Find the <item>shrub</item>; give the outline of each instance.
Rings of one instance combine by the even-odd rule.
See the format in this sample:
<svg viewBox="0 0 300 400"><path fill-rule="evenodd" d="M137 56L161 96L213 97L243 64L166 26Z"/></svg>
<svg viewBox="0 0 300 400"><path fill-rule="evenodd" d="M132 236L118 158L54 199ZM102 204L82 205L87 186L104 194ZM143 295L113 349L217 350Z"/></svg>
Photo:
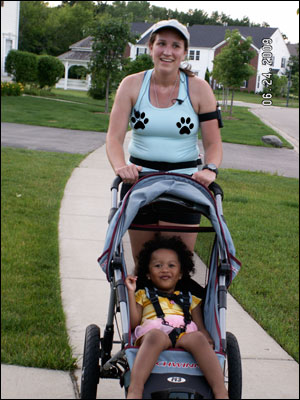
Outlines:
<svg viewBox="0 0 300 400"><path fill-rule="evenodd" d="M88 91L88 95L93 98L96 99L100 100L105 99L106 93L106 85L105 78L103 75L102 71L92 72L92 77L91 86Z"/></svg>
<svg viewBox="0 0 300 400"><path fill-rule="evenodd" d="M153 68L153 62L151 56L147 54L142 54L138 56L137 56L135 60L126 59L126 64L123 71L125 76L136 73Z"/></svg>
<svg viewBox="0 0 300 400"><path fill-rule="evenodd" d="M8 73L13 75L15 81L23 84L28 83L33 83L37 81L37 63L38 65L37 55L27 52L16 50L10 50L6 58L5 65L5 69Z"/></svg>
<svg viewBox="0 0 300 400"><path fill-rule="evenodd" d="M40 56L38 60L38 74L37 72L39 86L42 88L46 86L53 87L64 75L64 66L62 62L58 59L52 56Z"/></svg>
<svg viewBox="0 0 300 400"><path fill-rule="evenodd" d="M1 96L19 96L23 93L24 89L24 87L21 83L9 82L1 82Z"/></svg>

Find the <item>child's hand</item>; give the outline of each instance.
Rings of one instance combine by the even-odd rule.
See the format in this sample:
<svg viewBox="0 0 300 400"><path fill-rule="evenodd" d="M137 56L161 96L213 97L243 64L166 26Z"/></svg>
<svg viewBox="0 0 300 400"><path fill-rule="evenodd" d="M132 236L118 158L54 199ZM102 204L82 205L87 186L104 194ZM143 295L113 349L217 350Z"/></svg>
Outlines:
<svg viewBox="0 0 300 400"><path fill-rule="evenodd" d="M137 276L128 275L125 280L125 284L128 290L131 291L135 292L136 288L136 286Z"/></svg>

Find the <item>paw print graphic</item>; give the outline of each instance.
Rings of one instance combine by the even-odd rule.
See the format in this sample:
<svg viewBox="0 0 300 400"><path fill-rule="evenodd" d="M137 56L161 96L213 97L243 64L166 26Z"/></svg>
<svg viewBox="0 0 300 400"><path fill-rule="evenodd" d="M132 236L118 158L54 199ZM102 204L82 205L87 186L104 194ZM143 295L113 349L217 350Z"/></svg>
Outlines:
<svg viewBox="0 0 300 400"><path fill-rule="evenodd" d="M144 129L146 124L150 121L149 120L148 118L145 118L145 114L144 112L140 113L140 112L134 109L134 116L131 117L131 121L134 125L134 129Z"/></svg>
<svg viewBox="0 0 300 400"><path fill-rule="evenodd" d="M184 117L181 117L180 122L177 122L177 127L180 128L179 134L190 134L191 130L192 128L193 130L194 125L195 124L191 123L191 119L189 117L185 119Z"/></svg>

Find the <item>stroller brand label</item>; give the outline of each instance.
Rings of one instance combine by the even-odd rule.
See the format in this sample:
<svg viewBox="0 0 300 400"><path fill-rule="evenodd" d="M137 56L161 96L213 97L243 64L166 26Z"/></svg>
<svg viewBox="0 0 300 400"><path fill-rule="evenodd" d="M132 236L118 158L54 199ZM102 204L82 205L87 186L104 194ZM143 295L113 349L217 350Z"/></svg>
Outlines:
<svg viewBox="0 0 300 400"><path fill-rule="evenodd" d="M199 368L197 364L196 363L182 362L174 362L162 361L158 361L156 364L156 366L161 367L165 367L182 368L191 368L196 369L194 368Z"/></svg>
<svg viewBox="0 0 300 400"><path fill-rule="evenodd" d="M172 383L182 383L186 382L186 379L182 378L183 377L174 376L173 377L169 377L167 380Z"/></svg>

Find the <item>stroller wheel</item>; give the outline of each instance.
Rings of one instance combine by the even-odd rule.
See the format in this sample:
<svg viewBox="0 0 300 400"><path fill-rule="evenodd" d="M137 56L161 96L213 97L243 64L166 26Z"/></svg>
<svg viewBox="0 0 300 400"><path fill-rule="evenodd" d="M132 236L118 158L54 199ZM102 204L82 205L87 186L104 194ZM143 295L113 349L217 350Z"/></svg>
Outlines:
<svg viewBox="0 0 300 400"><path fill-rule="evenodd" d="M97 386L99 382L100 370L99 362L100 354L100 328L96 325L91 324L86 328L84 348L82 369L81 382L81 399L96 399L97 390Z"/></svg>
<svg viewBox="0 0 300 400"><path fill-rule="evenodd" d="M238 342L235 336L230 332L226 332L227 346L227 366L225 376L227 378L229 399L242 399L242 372L241 359L239 347Z"/></svg>

